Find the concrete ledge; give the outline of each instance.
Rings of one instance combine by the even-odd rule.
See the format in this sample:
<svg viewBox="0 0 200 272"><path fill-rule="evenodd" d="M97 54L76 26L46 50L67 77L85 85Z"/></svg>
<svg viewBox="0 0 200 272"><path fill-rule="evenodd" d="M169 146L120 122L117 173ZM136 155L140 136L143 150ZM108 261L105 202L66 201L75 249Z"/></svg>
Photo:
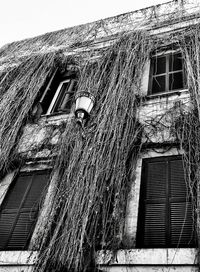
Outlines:
<svg viewBox="0 0 200 272"><path fill-rule="evenodd" d="M33 265L35 262L37 258L37 252L35 251L0 251L0 266L4 266L23 265Z"/></svg>
<svg viewBox="0 0 200 272"><path fill-rule="evenodd" d="M117 266L100 266L101 271L104 272L170 272L198 272L198 267L193 265L187 266L147 266L143 265L145 266L120 266L115 265ZM13 271L8 271L11 272Z"/></svg>
<svg viewBox="0 0 200 272"><path fill-rule="evenodd" d="M172 248L166 249L138 249L122 250L118 250L115 254L111 251L99 251L97 257L97 263L100 265L157 265L194 265L196 261L196 255L197 251L193 248L178 248L180 249Z"/></svg>

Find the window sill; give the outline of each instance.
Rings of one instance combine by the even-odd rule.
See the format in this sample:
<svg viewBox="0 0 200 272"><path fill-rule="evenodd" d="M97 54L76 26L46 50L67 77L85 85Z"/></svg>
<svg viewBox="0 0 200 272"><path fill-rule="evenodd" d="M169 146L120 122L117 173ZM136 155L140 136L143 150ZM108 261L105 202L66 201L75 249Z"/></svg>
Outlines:
<svg viewBox="0 0 200 272"><path fill-rule="evenodd" d="M37 258L37 252L35 251L23 251L19 250L21 251L0 251L0 266L10 266L17 265L15 266L22 265L30 266L34 265Z"/></svg>
<svg viewBox="0 0 200 272"><path fill-rule="evenodd" d="M111 251L99 251L97 255L97 263L100 265L157 265L194 265L196 260L197 250L194 248L165 248L155 249L136 249L118 250L116 254Z"/></svg>
<svg viewBox="0 0 200 272"><path fill-rule="evenodd" d="M160 265L195 265L197 250L194 248L178 248L180 249L172 248L168 248L164 249L136 249L118 250L116 254L111 251L98 251L96 260L99 265ZM17 266L22 265L31 266L35 264L38 255L38 251L0 251L0 266L11 266L15 265Z"/></svg>
<svg viewBox="0 0 200 272"><path fill-rule="evenodd" d="M176 95L180 96L182 93L188 92L188 89L182 89L180 90L176 90L169 92L164 92L156 94L151 94L147 95L146 99L148 100L156 98L167 97L171 96Z"/></svg>
<svg viewBox="0 0 200 272"><path fill-rule="evenodd" d="M75 115L72 113L54 113L56 114L42 115L41 116L40 121L54 122L61 121L65 121L70 119Z"/></svg>

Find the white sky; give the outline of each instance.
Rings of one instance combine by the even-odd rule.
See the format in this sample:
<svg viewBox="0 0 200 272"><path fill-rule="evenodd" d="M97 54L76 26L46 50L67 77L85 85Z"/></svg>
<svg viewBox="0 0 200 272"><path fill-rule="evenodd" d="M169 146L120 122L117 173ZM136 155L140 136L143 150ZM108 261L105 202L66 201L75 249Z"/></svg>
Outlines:
<svg viewBox="0 0 200 272"><path fill-rule="evenodd" d="M169 0L97 0L31 0L0 0L1 7L0 12L0 46L10 42L36 36L48 32L61 29L80 24L86 23L113 16L154 5L169 2Z"/></svg>

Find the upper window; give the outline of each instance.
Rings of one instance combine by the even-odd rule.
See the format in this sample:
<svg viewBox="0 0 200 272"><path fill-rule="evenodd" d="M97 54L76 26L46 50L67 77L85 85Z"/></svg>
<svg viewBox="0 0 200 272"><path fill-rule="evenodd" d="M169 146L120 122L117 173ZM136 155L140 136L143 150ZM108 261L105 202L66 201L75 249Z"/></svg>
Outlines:
<svg viewBox="0 0 200 272"><path fill-rule="evenodd" d="M31 173L21 173L12 183L8 191L0 208L0 250L18 250L27 249L36 221L38 212L39 204L41 198L48 181L48 174L45 170Z"/></svg>
<svg viewBox="0 0 200 272"><path fill-rule="evenodd" d="M63 113L70 113L71 111L72 104L74 100L74 94L76 90L77 84L77 80L75 76L76 75L73 75L65 77L55 74L54 74L48 84L40 100L40 101L42 108L42 114L46 114Z"/></svg>
<svg viewBox="0 0 200 272"><path fill-rule="evenodd" d="M149 87L149 94L154 94L170 92L177 90L183 89L185 86L184 80L184 76L183 61L181 53L168 53L168 54L157 56L152 57L151 62L150 76Z"/></svg>
<svg viewBox="0 0 200 272"><path fill-rule="evenodd" d="M140 198L137 235L137 246L146 248L181 247L191 247L195 246L195 241L194 236L195 231L192 208L192 202L191 202L185 181L183 164L181 156L173 156L169 157L162 157L143 160L142 171L142 177L140 193Z"/></svg>

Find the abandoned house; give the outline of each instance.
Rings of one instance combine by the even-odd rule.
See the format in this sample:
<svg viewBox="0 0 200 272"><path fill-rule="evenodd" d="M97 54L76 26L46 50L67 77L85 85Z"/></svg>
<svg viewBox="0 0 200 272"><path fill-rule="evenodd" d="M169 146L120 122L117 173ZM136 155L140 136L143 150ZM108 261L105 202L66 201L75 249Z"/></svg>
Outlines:
<svg viewBox="0 0 200 272"><path fill-rule="evenodd" d="M17 272L39 271L76 272L102 271L115 272L173 271L182 272L199 271L200 193L200 7L195 0L174 1L87 24L58 31L3 46L0 50L0 220L0 271Z"/></svg>

